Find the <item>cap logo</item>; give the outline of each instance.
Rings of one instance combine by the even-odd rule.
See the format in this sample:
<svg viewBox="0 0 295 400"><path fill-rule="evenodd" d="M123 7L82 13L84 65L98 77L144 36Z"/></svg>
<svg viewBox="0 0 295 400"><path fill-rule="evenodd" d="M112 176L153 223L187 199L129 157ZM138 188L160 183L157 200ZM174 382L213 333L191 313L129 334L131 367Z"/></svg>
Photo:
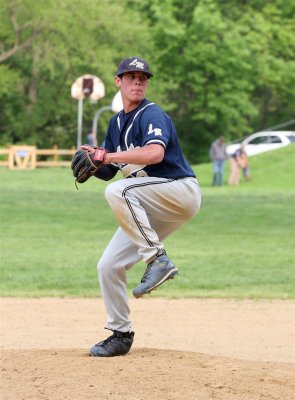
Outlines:
<svg viewBox="0 0 295 400"><path fill-rule="evenodd" d="M140 69L144 70L144 63L139 61L136 59L134 60L128 65L132 66L134 65L135 67Z"/></svg>

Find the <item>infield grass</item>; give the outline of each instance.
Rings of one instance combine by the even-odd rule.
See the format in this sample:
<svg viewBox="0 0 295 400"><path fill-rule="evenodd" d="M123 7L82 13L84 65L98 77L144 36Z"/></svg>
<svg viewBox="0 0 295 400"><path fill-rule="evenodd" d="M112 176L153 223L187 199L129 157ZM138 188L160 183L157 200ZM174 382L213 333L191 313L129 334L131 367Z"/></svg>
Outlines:
<svg viewBox="0 0 295 400"><path fill-rule="evenodd" d="M295 298L295 220L294 215L295 193L295 144L285 148L250 158L253 179L231 188L225 184L220 188L211 188L212 164L204 164L195 167L203 193L202 209L196 217L164 242L168 253L180 270L179 277L165 284L149 296L187 297L270 298ZM70 169L38 169L30 171L13 171L2 168L0 172L1 184L1 296L77 296L90 297L100 295L97 280L96 263L115 230L117 225L104 197L104 190L107 184L94 178L82 185L76 190ZM128 272L128 291L139 283L145 268L144 263L139 263ZM228 173L228 164L225 179Z"/></svg>

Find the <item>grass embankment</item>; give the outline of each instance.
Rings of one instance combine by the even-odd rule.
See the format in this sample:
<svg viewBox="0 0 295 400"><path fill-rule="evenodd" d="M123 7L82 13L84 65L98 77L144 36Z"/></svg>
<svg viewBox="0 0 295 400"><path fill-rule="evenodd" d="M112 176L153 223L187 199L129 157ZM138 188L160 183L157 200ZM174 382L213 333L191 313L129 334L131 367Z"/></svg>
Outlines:
<svg viewBox="0 0 295 400"><path fill-rule="evenodd" d="M295 184L295 145L289 147L250 158L253 179L248 182L242 181L239 187L230 187L225 184L220 188L211 188L212 164L204 164L195 167L203 192L203 201L201 210L197 217L165 241L165 245L169 255L180 269L180 275L173 281L168 282L151 296L189 297L276 298L295 298L295 249L294 236L295 220L294 216ZM1 296L95 296L99 294L96 269L96 263L116 228L116 223L104 197L104 189L107 183L92 179L76 190L70 169L51 169L27 171L12 171L1 168ZM132 289L140 280L146 265L139 262L128 274L128 290ZM229 171L226 165L226 177Z"/></svg>

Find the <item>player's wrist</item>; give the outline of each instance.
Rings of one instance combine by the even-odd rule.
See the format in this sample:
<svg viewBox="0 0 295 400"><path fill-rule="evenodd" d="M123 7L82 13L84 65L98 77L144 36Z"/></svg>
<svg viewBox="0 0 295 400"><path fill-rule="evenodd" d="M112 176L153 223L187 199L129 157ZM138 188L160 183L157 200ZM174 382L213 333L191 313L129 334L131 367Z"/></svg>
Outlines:
<svg viewBox="0 0 295 400"><path fill-rule="evenodd" d="M112 154L110 153L106 153L104 157L103 163L101 164L105 165L109 164L113 161L111 160Z"/></svg>

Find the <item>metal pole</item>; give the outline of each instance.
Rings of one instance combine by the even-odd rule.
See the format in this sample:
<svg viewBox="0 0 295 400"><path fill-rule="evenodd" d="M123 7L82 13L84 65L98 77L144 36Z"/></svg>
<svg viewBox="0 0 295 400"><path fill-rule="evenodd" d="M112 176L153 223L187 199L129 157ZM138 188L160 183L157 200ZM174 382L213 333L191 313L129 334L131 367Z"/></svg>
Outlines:
<svg viewBox="0 0 295 400"><path fill-rule="evenodd" d="M78 121L77 138L77 149L79 149L82 144L82 126L83 108L83 98L80 98L78 101Z"/></svg>
<svg viewBox="0 0 295 400"><path fill-rule="evenodd" d="M96 113L93 120L92 129L94 135L95 135L97 143L98 143L97 138L97 127L99 118L102 113L102 112L107 111L112 111L112 107L110 106L105 106L101 108L96 112Z"/></svg>

